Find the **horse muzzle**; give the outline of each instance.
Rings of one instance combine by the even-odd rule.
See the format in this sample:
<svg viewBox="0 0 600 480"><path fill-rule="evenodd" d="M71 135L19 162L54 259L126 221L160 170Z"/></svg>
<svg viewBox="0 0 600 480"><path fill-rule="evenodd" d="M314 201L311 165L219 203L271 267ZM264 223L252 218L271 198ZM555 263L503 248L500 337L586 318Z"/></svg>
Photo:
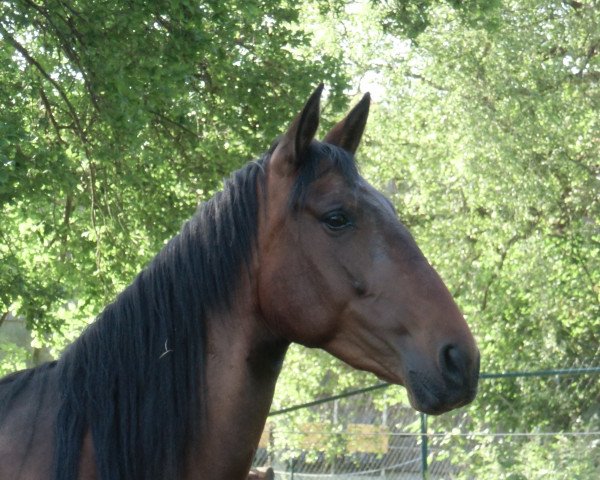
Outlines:
<svg viewBox="0 0 600 480"><path fill-rule="evenodd" d="M437 415L465 405L473 401L476 396L479 376L480 356L478 350L475 355L471 355L461 348L454 345L446 345L440 349L438 362L436 366L429 369L425 368L408 368L405 383L411 404L414 408L424 413Z"/></svg>

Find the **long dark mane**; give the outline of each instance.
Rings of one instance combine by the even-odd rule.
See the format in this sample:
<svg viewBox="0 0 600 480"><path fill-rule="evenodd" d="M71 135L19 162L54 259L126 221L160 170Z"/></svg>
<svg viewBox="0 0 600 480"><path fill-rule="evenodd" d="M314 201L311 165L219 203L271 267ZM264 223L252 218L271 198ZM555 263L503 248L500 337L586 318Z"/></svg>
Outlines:
<svg viewBox="0 0 600 480"><path fill-rule="evenodd" d="M204 204L155 258L64 354L59 362L62 405L58 415L54 480L76 480L83 434L90 428L94 444L99 479L180 479L187 447L200 426L201 416L197 415L201 405L206 332L205 319L211 312L228 307L242 264L249 262L256 236L258 211L257 188L263 177L263 159L249 164L232 175L221 192Z"/></svg>
<svg viewBox="0 0 600 480"><path fill-rule="evenodd" d="M77 480L82 440L88 431L93 436L98 478L116 480L155 480L181 478L188 448L202 427L202 414L206 347L206 320L211 313L229 308L241 269L249 265L257 236L259 192L265 188L264 173L265 164L276 144L263 157L247 165L233 174L220 193L202 205L182 229L120 295L98 317L66 351L52 369L57 371L60 407L56 423L54 480ZM353 157L339 148L326 144L313 144L307 153L310 157L299 172L290 200L290 209L302 202L309 185L324 172L319 166L323 156L334 161L326 167L339 169L350 182L358 176ZM0 395L0 406L8 404L29 382L39 368L16 375L10 382L15 386Z"/></svg>

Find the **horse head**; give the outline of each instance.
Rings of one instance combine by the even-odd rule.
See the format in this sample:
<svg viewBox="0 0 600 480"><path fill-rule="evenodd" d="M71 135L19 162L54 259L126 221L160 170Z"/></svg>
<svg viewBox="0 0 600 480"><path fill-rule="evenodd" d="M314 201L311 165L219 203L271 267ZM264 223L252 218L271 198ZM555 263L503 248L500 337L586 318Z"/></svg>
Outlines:
<svg viewBox="0 0 600 480"><path fill-rule="evenodd" d="M286 340L324 349L353 367L372 372L385 381L406 386L412 406L423 412L438 414L473 401L477 387L479 367L479 353L472 335L460 311L442 280L426 259L390 202L359 174L354 159L367 120L370 102L368 94L320 142L314 139L319 121L320 85L287 131L278 141L265 165L266 173L257 241L258 275L258 300L261 316L270 330Z"/></svg>

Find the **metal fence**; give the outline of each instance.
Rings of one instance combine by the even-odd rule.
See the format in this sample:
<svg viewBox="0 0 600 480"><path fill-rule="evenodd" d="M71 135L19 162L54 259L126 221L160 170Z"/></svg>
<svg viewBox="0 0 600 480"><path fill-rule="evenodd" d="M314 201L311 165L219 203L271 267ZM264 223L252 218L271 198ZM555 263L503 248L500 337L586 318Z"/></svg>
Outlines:
<svg viewBox="0 0 600 480"><path fill-rule="evenodd" d="M471 406L437 417L417 413L407 405L402 388L383 383L307 403L271 413L254 462L256 466L272 465L277 479L314 480L360 479L364 480L459 479L599 479L600 473L600 367L481 374L479 397Z"/></svg>

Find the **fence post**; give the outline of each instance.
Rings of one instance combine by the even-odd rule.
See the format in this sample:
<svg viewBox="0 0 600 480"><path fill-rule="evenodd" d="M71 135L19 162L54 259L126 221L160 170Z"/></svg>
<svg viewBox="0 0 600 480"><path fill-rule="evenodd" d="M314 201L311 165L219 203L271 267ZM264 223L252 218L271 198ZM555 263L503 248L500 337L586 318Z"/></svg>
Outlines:
<svg viewBox="0 0 600 480"><path fill-rule="evenodd" d="M425 480L427 479L427 471L428 467L427 463L428 447L427 424L427 415L423 413L420 413L421 427L421 465L422 479Z"/></svg>
<svg viewBox="0 0 600 480"><path fill-rule="evenodd" d="M382 424L384 428L384 432L387 431L388 415L387 401L385 401L386 396L385 391L383 395L384 401L384 405L382 413ZM385 468L381 468L381 477L386 478L386 472Z"/></svg>

